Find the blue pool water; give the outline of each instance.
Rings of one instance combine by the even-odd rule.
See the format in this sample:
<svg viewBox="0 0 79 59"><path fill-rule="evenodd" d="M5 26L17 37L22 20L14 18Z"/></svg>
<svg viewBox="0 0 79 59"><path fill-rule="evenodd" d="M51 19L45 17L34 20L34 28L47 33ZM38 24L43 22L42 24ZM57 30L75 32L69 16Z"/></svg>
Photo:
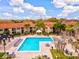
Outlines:
<svg viewBox="0 0 79 59"><path fill-rule="evenodd" d="M40 49L40 42L51 42L53 40L51 38L47 37L29 37L25 39L25 40L19 48L18 51L39 51Z"/></svg>

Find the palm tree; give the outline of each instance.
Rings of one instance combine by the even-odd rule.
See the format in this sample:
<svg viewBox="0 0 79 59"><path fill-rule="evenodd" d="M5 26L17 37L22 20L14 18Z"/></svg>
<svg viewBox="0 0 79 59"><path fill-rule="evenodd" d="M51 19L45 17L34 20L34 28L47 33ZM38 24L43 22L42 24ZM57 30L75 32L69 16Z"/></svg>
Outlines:
<svg viewBox="0 0 79 59"><path fill-rule="evenodd" d="M71 26L66 26L65 31L66 29L66 33L70 36L72 35L73 27Z"/></svg>
<svg viewBox="0 0 79 59"><path fill-rule="evenodd" d="M2 42L2 38L0 34L0 45Z"/></svg>
<svg viewBox="0 0 79 59"><path fill-rule="evenodd" d="M29 32L28 29L29 27L30 29L30 24L26 24L24 25L25 27L25 31L27 29L26 33L27 32Z"/></svg>
<svg viewBox="0 0 79 59"><path fill-rule="evenodd" d="M79 23L78 21L74 27L75 33L76 39L79 34Z"/></svg>
<svg viewBox="0 0 79 59"><path fill-rule="evenodd" d="M38 29L43 30L44 33L45 31L45 25L43 20L38 20L36 23L37 30Z"/></svg>
<svg viewBox="0 0 79 59"><path fill-rule="evenodd" d="M6 44L7 36L8 35L5 34L1 35L1 37L3 42L4 52L5 54L6 52L5 46Z"/></svg>
<svg viewBox="0 0 79 59"><path fill-rule="evenodd" d="M4 49L4 53L6 53L5 45L6 45L5 39L7 38L3 38L3 43Z"/></svg>
<svg viewBox="0 0 79 59"><path fill-rule="evenodd" d="M9 43L11 40L10 41L11 36L9 34L8 37Z"/></svg>
<svg viewBox="0 0 79 59"><path fill-rule="evenodd" d="M27 28L31 25L29 24L28 24L23 25Z"/></svg>

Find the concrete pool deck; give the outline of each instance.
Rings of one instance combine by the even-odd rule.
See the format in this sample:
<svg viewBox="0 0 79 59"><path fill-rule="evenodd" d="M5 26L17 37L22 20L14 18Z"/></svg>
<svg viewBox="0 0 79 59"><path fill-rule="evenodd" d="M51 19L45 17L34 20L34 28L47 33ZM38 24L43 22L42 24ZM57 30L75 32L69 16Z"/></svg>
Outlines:
<svg viewBox="0 0 79 59"><path fill-rule="evenodd" d="M46 47L46 43L42 43L41 46L42 47L40 52L20 52L16 51L15 54L16 52L16 58L14 59L30 59L34 58L38 56L47 55L49 57L51 58L49 59L52 59L52 56L50 52L50 47Z"/></svg>
<svg viewBox="0 0 79 59"><path fill-rule="evenodd" d="M47 36L42 36L44 35L39 36L35 35L33 36L27 35L29 36L24 36L16 37L12 42L11 40L11 44L8 44L10 45L6 47L9 48L5 51L12 53L10 52L15 52L16 56L14 59L30 59L34 58L38 56L47 55L49 57L51 58L49 59L53 59L51 53L50 52L50 48L52 47L47 47L46 44L48 43L44 42L41 42L41 51L35 52L21 52L17 51L17 47L14 47L13 45L17 40L18 39L23 39L23 40L28 37L49 37ZM50 44L49 42L50 46L53 46ZM8 47L11 46L10 48Z"/></svg>
<svg viewBox="0 0 79 59"><path fill-rule="evenodd" d="M23 40L28 37L50 37L54 39L56 38L58 40L57 38L59 38L60 40L61 36L56 36L52 35L48 36L39 35L41 36L35 35L29 35L27 36L23 36L15 37L15 39L11 39L11 42L8 42L7 46L6 44L6 52L12 53L10 52L15 52L16 56L14 59L31 59L39 56L46 55L49 57L51 58L49 59L53 59L51 54L50 51L50 50L53 45L54 50L55 48L56 50L55 46L55 42L48 43L50 46L50 47L46 46L47 43L45 42L41 42L41 51L39 52L40 51L36 52L21 52L17 51L17 49L19 45L16 47L14 47L14 43L17 42L18 39L23 39ZM1 44L0 46L0 52L4 51L3 50L3 46ZM71 46L70 45L70 47L71 47ZM71 49L70 48L70 50L71 50Z"/></svg>

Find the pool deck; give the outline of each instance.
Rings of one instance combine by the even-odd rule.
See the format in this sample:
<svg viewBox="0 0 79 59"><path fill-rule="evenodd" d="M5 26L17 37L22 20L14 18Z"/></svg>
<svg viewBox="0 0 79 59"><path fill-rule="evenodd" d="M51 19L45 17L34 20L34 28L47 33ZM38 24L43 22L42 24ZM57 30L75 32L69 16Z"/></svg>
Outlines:
<svg viewBox="0 0 79 59"><path fill-rule="evenodd" d="M53 59L52 58L50 51L50 47L46 47L46 43L42 43L41 46L42 47L40 52L20 52L16 51L16 58L14 59L30 59L34 58L38 56L47 55L49 57L51 58L49 59Z"/></svg>
<svg viewBox="0 0 79 59"><path fill-rule="evenodd" d="M51 54L50 51L50 47L47 47L46 44L48 43L44 42L41 42L41 51L35 52L21 52L17 51L17 47L14 47L13 45L17 40L18 39L23 39L23 40L28 37L47 37L49 36L44 36L40 35L42 36L38 36L36 35L32 36L28 35L30 36L26 36L16 37L13 41L12 39L11 44L10 42L7 46L8 50L7 48L6 51L12 53L10 52L15 52L16 56L14 59L30 59L34 58L38 56L47 55L49 57L51 58L49 59L53 59ZM53 43L52 45L49 43L51 47L53 45L54 47ZM3 51L2 49L1 51ZM10 46L12 47L9 47Z"/></svg>
<svg viewBox="0 0 79 59"><path fill-rule="evenodd" d="M50 47L46 46L47 43L45 42L41 42L41 51L35 52L23 52L17 51L17 47L18 48L20 44L16 47L14 47L14 43L16 43L18 39L22 39L25 40L25 38L30 37L49 37L47 36L39 35L41 36L35 35L29 35L27 36L23 36L15 37L15 39L11 39L11 42L7 42L8 44L6 46L6 52L12 53L10 52L15 52L16 56L14 59L30 59L40 56L46 55L51 59L53 59L51 54L50 51L51 48L53 46L54 49L56 49L55 44L56 43L55 40L50 43L48 41L48 43L50 46ZM58 38L61 39L61 36L57 36L53 35L55 36L51 35L53 36L48 36L54 39L56 39L57 42ZM3 50L3 45L0 45L0 51L1 53L4 49ZM69 46L68 44L67 48L72 47L71 45ZM66 40L67 39L64 40L63 38L64 42L66 41L67 43L68 39ZM73 48L68 49L71 50ZM76 55L78 54L73 53Z"/></svg>

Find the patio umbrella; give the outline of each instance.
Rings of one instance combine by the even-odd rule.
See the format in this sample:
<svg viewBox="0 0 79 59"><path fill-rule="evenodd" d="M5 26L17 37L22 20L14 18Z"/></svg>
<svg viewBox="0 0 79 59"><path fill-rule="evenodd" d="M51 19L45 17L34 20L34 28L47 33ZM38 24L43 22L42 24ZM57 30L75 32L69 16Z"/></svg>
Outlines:
<svg viewBox="0 0 79 59"><path fill-rule="evenodd" d="M43 32L40 30L35 31L38 33L39 33Z"/></svg>

